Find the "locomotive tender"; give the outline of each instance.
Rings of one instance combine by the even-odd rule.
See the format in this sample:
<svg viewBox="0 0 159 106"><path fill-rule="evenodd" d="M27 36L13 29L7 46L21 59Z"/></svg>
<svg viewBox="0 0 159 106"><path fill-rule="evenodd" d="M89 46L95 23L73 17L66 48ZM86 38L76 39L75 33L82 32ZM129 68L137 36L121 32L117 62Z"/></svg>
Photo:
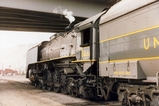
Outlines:
<svg viewBox="0 0 159 106"><path fill-rule="evenodd" d="M108 10L100 13L86 20L75 25L73 29L69 31L62 33L58 33L51 37L49 41L45 41L29 50L27 56L27 73L26 77L30 79L32 83L39 87L46 88L49 90L53 89L56 92L61 92L65 94L68 94L85 98L103 98L106 100L114 99L118 99L123 105L132 105L155 106L159 105L159 49L158 51L159 45L159 0L122 0L113 6Z"/></svg>

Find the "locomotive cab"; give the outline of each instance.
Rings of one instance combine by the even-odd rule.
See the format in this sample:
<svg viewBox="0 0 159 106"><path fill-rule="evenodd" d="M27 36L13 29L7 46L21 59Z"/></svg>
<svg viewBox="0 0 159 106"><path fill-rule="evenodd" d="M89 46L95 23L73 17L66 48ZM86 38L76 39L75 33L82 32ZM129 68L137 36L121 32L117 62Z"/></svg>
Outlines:
<svg viewBox="0 0 159 106"><path fill-rule="evenodd" d="M72 62L83 63L83 72L84 72L88 71L91 66L96 63L98 57L97 52L98 47L97 43L99 38L97 37L99 37L98 30L98 25L97 27L99 19L102 14L106 12L105 11L103 12L102 12L96 15L95 16L84 21L75 26L75 29L77 33L77 37L78 37L77 39L80 44L78 45L81 45L77 48L76 53L76 58L77 60Z"/></svg>

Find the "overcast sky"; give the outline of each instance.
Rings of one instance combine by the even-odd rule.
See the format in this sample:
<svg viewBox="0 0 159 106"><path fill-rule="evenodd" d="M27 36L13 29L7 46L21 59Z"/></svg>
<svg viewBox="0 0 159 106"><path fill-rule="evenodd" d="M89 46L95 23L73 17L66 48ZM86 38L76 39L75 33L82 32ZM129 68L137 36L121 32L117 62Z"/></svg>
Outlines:
<svg viewBox="0 0 159 106"><path fill-rule="evenodd" d="M23 44L26 44L39 43L42 41L47 40L49 40L49 37L53 35L53 33L48 33L32 32L27 32L11 31L0 31L0 49L8 48Z"/></svg>

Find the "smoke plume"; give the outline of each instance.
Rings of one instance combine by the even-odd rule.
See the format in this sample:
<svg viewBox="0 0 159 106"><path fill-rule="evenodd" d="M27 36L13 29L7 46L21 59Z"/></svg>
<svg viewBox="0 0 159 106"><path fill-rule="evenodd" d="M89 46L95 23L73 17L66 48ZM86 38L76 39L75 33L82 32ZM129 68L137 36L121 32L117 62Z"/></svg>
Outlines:
<svg viewBox="0 0 159 106"><path fill-rule="evenodd" d="M63 16L64 14L66 19L67 18L71 24L73 21L75 21L75 19L73 15L73 12L72 11L68 11L66 8L63 12Z"/></svg>

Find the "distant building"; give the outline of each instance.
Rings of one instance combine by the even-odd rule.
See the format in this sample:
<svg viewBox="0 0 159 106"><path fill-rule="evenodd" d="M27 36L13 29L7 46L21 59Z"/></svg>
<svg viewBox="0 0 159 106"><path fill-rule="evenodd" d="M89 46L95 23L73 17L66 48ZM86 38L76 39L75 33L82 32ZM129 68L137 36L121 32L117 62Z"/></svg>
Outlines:
<svg viewBox="0 0 159 106"><path fill-rule="evenodd" d="M18 72L14 70L10 69L6 69L3 71L4 70L0 70L0 75L4 76L5 75L14 75L18 74Z"/></svg>

